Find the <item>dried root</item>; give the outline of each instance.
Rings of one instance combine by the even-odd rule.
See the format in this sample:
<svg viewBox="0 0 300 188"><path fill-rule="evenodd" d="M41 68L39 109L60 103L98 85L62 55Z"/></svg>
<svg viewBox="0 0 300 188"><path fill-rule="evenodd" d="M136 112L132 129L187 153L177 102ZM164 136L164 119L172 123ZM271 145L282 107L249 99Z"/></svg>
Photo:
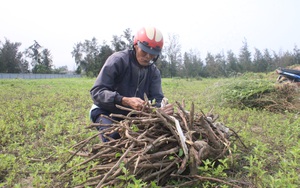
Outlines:
<svg viewBox="0 0 300 188"><path fill-rule="evenodd" d="M172 116L165 114L163 111L147 106L148 111L136 111L122 107L121 108L130 111L129 115L125 116L117 114L111 114L111 117L123 118L122 122L115 122L107 129L103 130L96 135L75 145L78 149L73 153L68 161L63 166L70 162L75 155L82 156L86 156L86 160L63 172L60 176L60 178L70 177L80 169L85 170L90 161L97 162L97 165L89 169L87 173L95 175L76 187L92 186L99 187L119 185L122 180L116 177L123 175L120 165L123 164L130 174L134 175L136 179L140 179L146 182L156 181L158 185L164 186L170 178L187 177L186 185L196 183L199 178L198 173L198 168L202 163L202 161L208 159L215 160L230 156L230 136L237 136L237 134L219 122L215 122L217 117L210 112L206 116L202 111L199 115L195 113L193 103L190 111L186 111L183 106L177 102L177 112ZM110 138L110 142L95 144L89 151L82 154L81 150L88 142L94 138L98 139L97 135L100 134L108 135L114 131L118 131L122 139L114 140ZM91 124L90 127L97 126L101 126L101 124Z"/></svg>

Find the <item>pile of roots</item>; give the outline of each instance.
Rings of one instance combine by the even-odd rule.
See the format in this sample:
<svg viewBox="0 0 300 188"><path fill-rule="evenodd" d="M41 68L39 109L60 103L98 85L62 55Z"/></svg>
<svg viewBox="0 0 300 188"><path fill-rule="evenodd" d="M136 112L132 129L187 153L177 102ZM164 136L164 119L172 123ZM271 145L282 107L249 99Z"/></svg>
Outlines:
<svg viewBox="0 0 300 188"><path fill-rule="evenodd" d="M164 113L162 110L151 107L151 105L145 105L145 110L137 111L119 106L118 107L124 110L128 110L129 114L125 116L118 114L113 114L106 118L116 117L125 119L119 122L113 120L114 123L108 128L101 131L96 135L80 142L73 146L74 151L68 161L63 165L65 169L60 175L60 177L72 177L72 173L78 173L79 170L86 171L87 168L90 177L83 183L76 187L84 187L88 186L97 187L103 187L107 186L111 187L121 185L123 180L118 176L124 176L124 172L122 166L126 168L128 172L136 178L148 183L155 181L157 186L168 187L168 183L170 179L180 180L184 180L182 184L186 186L194 185L204 180L198 174L202 161L207 159L214 160L230 157L231 152L230 149L231 143L239 137L233 130L226 127L223 123L217 122L218 116L210 112L205 115L202 111L195 114L193 102L189 111L184 109L184 103L175 103L175 112L172 116ZM95 144L87 151L86 145L93 139L99 139L99 133L111 140L108 142ZM87 158L84 161L68 169L65 168L76 154ZM119 132L122 138L114 140L107 136L115 131ZM232 187L237 186L223 180L211 178L207 181L217 181L222 184L226 184ZM90 128L97 126L107 126L100 123L92 124L88 127ZM94 162L98 163L90 169L89 163Z"/></svg>

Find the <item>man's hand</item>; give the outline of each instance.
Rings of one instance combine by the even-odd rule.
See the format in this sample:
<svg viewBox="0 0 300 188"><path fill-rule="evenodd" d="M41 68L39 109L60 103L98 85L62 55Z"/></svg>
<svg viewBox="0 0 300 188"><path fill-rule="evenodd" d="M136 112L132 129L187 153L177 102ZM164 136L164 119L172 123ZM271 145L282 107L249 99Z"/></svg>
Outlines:
<svg viewBox="0 0 300 188"><path fill-rule="evenodd" d="M168 104L165 106L160 108L160 110L161 110L167 114L169 115L173 115L174 113L174 109L173 104Z"/></svg>
<svg viewBox="0 0 300 188"><path fill-rule="evenodd" d="M122 105L131 107L132 109L140 111L140 109L141 111L144 105L145 105L145 101L137 97L123 97L122 100Z"/></svg>

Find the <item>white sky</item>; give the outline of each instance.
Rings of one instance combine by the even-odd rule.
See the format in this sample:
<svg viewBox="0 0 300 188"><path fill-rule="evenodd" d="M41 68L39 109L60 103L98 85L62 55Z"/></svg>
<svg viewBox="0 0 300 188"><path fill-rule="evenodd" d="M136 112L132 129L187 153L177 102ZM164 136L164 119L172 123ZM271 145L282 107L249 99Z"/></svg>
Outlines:
<svg viewBox="0 0 300 188"><path fill-rule="evenodd" d="M178 0L153 0L149 1L135 0L69 0L0 0L0 41L4 42L6 37L11 42L22 42L21 51L33 44L35 39L41 45L51 51L55 67L67 65L70 70L75 70L75 62L71 55L75 43L96 38L101 45L104 40L110 43L113 35L121 35L125 29L130 28L134 34L139 27L151 25L159 28L167 39L169 33L178 35L183 52L192 49L198 51L203 61L208 51L214 54L232 50L237 56L245 38L251 51L256 48L262 51L267 48L276 52L283 51L292 51L295 45L300 49L300 0L294 0Z"/></svg>

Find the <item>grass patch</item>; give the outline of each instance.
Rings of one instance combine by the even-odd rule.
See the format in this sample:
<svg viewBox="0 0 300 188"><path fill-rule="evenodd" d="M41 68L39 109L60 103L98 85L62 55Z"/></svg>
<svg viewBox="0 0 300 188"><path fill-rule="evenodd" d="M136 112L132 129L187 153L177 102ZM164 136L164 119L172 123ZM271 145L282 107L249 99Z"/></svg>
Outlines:
<svg viewBox="0 0 300 188"><path fill-rule="evenodd" d="M238 145L232 146L234 163L228 162L226 169L213 169L208 161L204 167L199 170L199 174L208 175L218 178L237 181L243 187L300 187L300 176L300 127L299 108L284 109L277 111L266 108L269 103L258 102L257 100L264 100L272 98L276 103L289 101L294 107L297 103L298 88L286 87L278 90L275 80L272 75L249 74L236 78L192 80L178 79L163 79L163 90L170 103L184 100L187 110L193 101L196 111L202 110L206 113L212 109L220 116L219 120L229 127L237 131L247 148ZM0 96L1 100L0 111L0 187L52 187L56 183L60 168L70 156L69 147L78 142L93 135L96 131L86 130L85 126L90 124L88 113L92 102L90 98L89 91L95 79L73 78L65 79L21 80L22 79L0 80ZM72 184L77 184L87 178L87 174L78 174L74 180L67 186L72 188ZM67 164L69 168L83 159L77 157ZM208 182L203 182L203 186L217 186L217 184L212 185Z"/></svg>
<svg viewBox="0 0 300 188"><path fill-rule="evenodd" d="M300 102L300 96L299 87L294 84L280 84L275 82L276 79L273 74L257 74L249 73L237 78L232 78L226 79L226 83L222 80L216 82L212 89L216 92L212 92L212 97L213 103L217 103L219 106L226 107L242 109L248 108L262 110L267 110L272 112L276 112L283 113L287 111L296 113L299 112Z"/></svg>

